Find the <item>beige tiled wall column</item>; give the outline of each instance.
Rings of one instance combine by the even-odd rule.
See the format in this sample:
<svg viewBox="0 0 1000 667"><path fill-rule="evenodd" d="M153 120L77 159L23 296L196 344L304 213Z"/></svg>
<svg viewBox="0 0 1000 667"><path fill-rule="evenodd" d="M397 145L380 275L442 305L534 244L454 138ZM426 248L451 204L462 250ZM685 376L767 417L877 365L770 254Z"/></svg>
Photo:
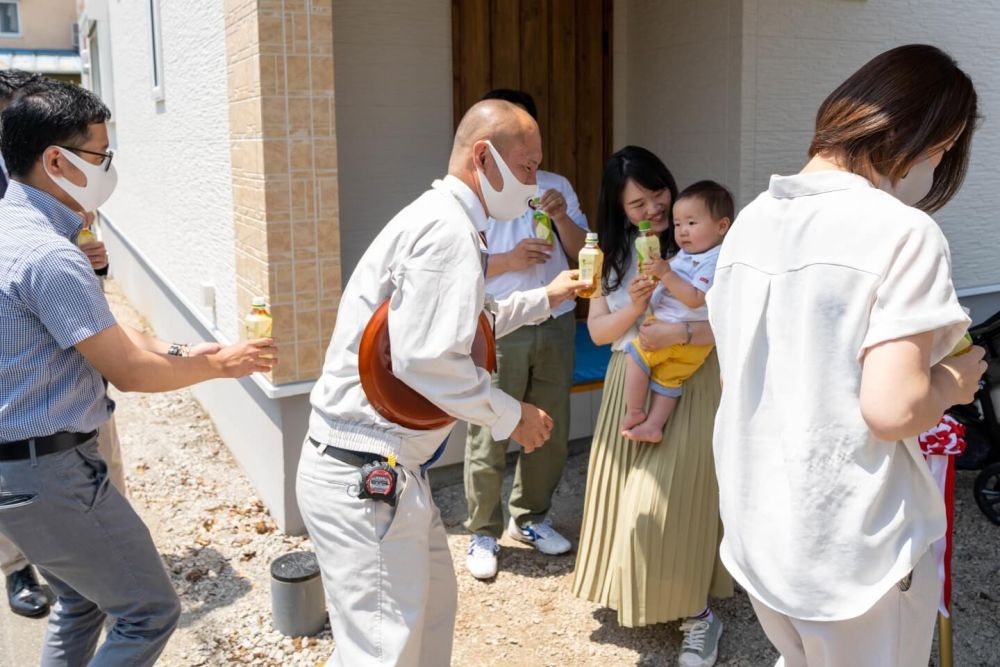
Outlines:
<svg viewBox="0 0 1000 667"><path fill-rule="evenodd" d="M341 294L338 188L334 109L332 0L225 0L232 167L236 236L237 302L241 312L246 312L254 295L266 295L273 308L275 338L281 348L280 361L271 379L277 384L315 379L319 374Z"/></svg>

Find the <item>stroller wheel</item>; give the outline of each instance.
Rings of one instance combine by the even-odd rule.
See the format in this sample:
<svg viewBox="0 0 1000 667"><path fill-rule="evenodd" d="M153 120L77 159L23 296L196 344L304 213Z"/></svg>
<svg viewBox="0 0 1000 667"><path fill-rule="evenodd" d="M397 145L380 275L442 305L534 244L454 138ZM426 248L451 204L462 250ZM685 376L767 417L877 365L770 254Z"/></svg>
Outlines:
<svg viewBox="0 0 1000 667"><path fill-rule="evenodd" d="M995 524L1000 525L1000 462L988 466L979 473L975 481L974 488L975 499L979 507L989 520Z"/></svg>

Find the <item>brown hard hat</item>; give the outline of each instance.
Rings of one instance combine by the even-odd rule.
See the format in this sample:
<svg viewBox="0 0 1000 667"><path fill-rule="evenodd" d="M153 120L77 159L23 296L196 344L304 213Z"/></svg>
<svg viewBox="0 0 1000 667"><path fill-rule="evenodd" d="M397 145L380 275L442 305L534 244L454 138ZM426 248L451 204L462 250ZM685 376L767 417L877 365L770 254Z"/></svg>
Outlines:
<svg viewBox="0 0 1000 667"><path fill-rule="evenodd" d="M456 420L440 409L393 374L388 326L389 301L386 301L376 309L365 329L360 343L358 365L362 387L368 399L377 412L391 422L412 430L433 430L452 424ZM485 313L481 313L472 349L471 356L475 365L492 374L496 369L496 345L491 325Z"/></svg>

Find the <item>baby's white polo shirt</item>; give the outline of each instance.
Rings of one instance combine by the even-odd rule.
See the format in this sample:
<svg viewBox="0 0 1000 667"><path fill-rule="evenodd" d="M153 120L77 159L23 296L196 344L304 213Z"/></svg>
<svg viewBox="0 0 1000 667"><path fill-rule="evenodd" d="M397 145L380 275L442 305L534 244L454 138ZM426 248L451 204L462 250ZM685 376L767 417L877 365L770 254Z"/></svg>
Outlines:
<svg viewBox="0 0 1000 667"><path fill-rule="evenodd" d="M948 354L970 324L953 291L949 250L944 235L928 215L871 186L862 176L829 170L771 179L770 187L740 213L721 249L714 285L707 298L725 386L715 426L714 446L724 533L720 555L732 575L751 595L778 612L804 620L829 621L859 617L912 568L931 544L944 533L946 522L942 498L914 439L903 442L881 442L873 436L862 417L858 400L864 351L877 343L934 330L932 364Z"/></svg>

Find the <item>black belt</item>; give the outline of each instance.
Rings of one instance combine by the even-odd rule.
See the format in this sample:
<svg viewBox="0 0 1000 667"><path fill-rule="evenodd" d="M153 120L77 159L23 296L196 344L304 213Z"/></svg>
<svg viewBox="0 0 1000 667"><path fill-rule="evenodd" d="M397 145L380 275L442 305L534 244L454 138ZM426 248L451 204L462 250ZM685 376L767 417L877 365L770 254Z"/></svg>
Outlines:
<svg viewBox="0 0 1000 667"><path fill-rule="evenodd" d="M57 453L65 450L74 448L87 442L96 437L98 432L96 430L88 433L62 432L47 436L31 439L0 443L0 461L22 460L31 458L31 443L34 442L34 456L39 457Z"/></svg>
<svg viewBox="0 0 1000 667"><path fill-rule="evenodd" d="M341 448L330 445L325 445L309 437L309 441L318 448L321 454L329 456L346 464L360 468L369 463L387 461L386 457L373 453L359 452Z"/></svg>

